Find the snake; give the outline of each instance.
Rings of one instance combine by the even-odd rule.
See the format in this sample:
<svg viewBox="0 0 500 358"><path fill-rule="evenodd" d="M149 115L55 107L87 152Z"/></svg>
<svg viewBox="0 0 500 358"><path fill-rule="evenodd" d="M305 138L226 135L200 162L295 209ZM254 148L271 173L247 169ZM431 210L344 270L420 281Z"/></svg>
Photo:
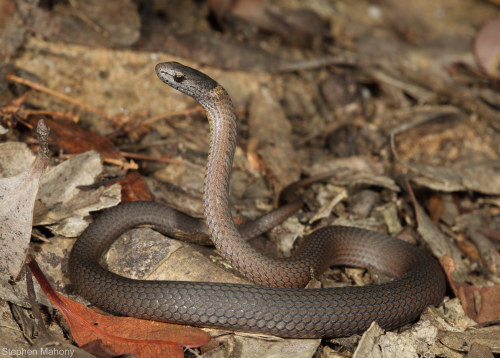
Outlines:
<svg viewBox="0 0 500 358"><path fill-rule="evenodd" d="M137 280L121 276L106 269L99 262L115 239L132 227L146 226L166 235L184 234L197 230L184 214L152 201L122 203L101 213L76 240L69 257L69 276L75 291L94 305L110 313L167 322L245 332L252 332L290 338L340 337L364 332L375 320L383 329L395 329L416 320L426 307L439 304L444 297L446 286L444 275L439 263L429 252L412 244L382 233L348 226L330 226L319 228L304 239L289 258L276 258L259 251L246 240L234 224L230 203L229 186L237 135L236 118L231 98L223 87L206 74L177 62L164 62L156 65L156 74L164 83L193 98L205 109L210 125L210 146L206 166L203 198L205 219L211 239L217 250L232 267L255 284L239 284L212 282ZM374 285L328 288L303 288L312 280L333 265L373 268L392 277L390 281Z"/></svg>

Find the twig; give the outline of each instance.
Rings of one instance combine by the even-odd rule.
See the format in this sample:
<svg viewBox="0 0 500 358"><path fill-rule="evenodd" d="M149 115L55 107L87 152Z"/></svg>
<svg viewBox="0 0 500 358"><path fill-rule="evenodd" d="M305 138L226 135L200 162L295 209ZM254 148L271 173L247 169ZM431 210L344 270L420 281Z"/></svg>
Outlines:
<svg viewBox="0 0 500 358"><path fill-rule="evenodd" d="M63 118L67 118L74 122L78 124L79 120L78 116L68 111L62 112L58 111L40 110L24 110L21 114L23 115L25 119L30 116L36 115L43 116L48 116L55 119L55 118L59 117Z"/></svg>
<svg viewBox="0 0 500 358"><path fill-rule="evenodd" d="M144 125L144 124L148 125L157 121L171 118L172 117L184 115L187 116L193 113L203 113L204 111L202 107L201 106L197 106L193 108L187 108L182 110L171 112L167 114L164 114L150 118L140 123L140 125ZM172 126L169 122L167 125Z"/></svg>
<svg viewBox="0 0 500 358"><path fill-rule="evenodd" d="M414 211L415 219L418 227L420 225L419 218L419 211L417 205L417 200L410 182L409 178L406 176L405 175L404 181L406 188L410 196L412 204Z"/></svg>
<svg viewBox="0 0 500 358"><path fill-rule="evenodd" d="M291 61L279 64L273 68L269 71L281 73L299 71L309 70L321 68L329 66L354 66L358 65L358 60L355 56L349 55L332 55L334 56L329 56L309 59L305 60Z"/></svg>
<svg viewBox="0 0 500 358"><path fill-rule="evenodd" d="M101 110L97 108L91 106L85 103L68 96L39 84L33 82L23 78L10 74L6 76L8 80L28 86L34 89L48 94L61 99L72 104L97 114L103 118L107 118L107 114Z"/></svg>
<svg viewBox="0 0 500 358"><path fill-rule="evenodd" d="M40 336L44 336L45 339L53 339L52 335L47 329L44 323L43 317L38 304L32 278L32 274L29 268L26 266L26 281L27 293L28 299L30 303L32 311L32 314L35 320L35 324L38 330Z"/></svg>
<svg viewBox="0 0 500 358"><path fill-rule="evenodd" d="M429 103L436 97L435 93L425 88L394 77L378 69L374 68L368 68L367 72L371 77L377 81L384 83L388 85L399 89L411 95L416 98L422 103Z"/></svg>
<svg viewBox="0 0 500 358"><path fill-rule="evenodd" d="M183 165L194 167L199 167L196 165L191 163L176 159L161 157L153 157L148 155L136 153L125 152L121 151L120 153L125 157L140 160L154 161L174 164Z"/></svg>
<svg viewBox="0 0 500 358"><path fill-rule="evenodd" d="M138 165L132 160L131 162L127 162L123 160L116 159L110 158L104 158L102 162L117 166L121 168L126 171L131 170L136 170L138 169Z"/></svg>
<svg viewBox="0 0 500 358"><path fill-rule="evenodd" d="M106 136L110 139L123 134L132 132L144 125L149 125L153 123L158 121L163 120L166 125L175 131L188 140L195 142L199 140L181 131L178 131L176 127L171 123L169 121L170 118L183 115L187 116L193 113L204 113L202 106L195 106L197 107L185 109L164 114L159 115L134 124L127 128L119 131L116 131Z"/></svg>

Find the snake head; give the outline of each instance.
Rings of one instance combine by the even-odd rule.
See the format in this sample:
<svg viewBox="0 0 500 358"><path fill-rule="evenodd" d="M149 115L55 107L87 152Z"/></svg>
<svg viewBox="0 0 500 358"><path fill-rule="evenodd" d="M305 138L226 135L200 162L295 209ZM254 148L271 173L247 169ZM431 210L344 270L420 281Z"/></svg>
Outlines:
<svg viewBox="0 0 500 358"><path fill-rule="evenodd" d="M192 97L202 104L213 94L215 89L219 86L218 83L208 76L201 72L177 62L166 62L157 64L155 68L157 75L163 82L176 89Z"/></svg>

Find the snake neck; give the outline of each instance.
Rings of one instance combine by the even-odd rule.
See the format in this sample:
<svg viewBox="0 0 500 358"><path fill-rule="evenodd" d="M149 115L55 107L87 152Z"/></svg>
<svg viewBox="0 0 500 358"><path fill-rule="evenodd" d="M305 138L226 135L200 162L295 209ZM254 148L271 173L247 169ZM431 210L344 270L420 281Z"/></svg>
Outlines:
<svg viewBox="0 0 500 358"><path fill-rule="evenodd" d="M240 236L234 224L230 208L229 193L229 185L236 144L237 129L236 120L231 99L225 90L219 85L212 91L210 100L200 102L207 113L210 125L210 147L205 176L204 197L204 207L207 224L213 241L216 247L222 252L221 247L223 238L233 240L239 240Z"/></svg>
<svg viewBox="0 0 500 358"><path fill-rule="evenodd" d="M213 243L224 258L230 263L233 268L247 278L256 283L274 287L283 286L282 281L289 287L297 287L304 286L310 278L309 262L305 264L306 268L303 280L297 283L293 282L287 282L286 274L290 271L287 264L283 265L280 260L275 260L259 252L242 238L234 223L230 208L229 191L230 178L236 144L236 118L230 98L221 86L218 86L210 92L210 96L205 96L199 101L207 112L210 124L210 149L207 163L205 180L204 201L205 217ZM258 267L263 269L254 269Z"/></svg>

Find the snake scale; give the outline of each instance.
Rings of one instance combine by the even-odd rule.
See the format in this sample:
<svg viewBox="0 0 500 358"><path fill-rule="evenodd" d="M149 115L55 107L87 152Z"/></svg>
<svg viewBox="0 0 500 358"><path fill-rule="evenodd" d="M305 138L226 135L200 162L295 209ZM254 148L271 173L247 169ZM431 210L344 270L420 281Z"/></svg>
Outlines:
<svg viewBox="0 0 500 358"><path fill-rule="evenodd" d="M119 276L101 267L99 260L116 238L131 227L146 225L168 235L184 230L177 225L189 226L182 215L164 206L151 202L124 203L99 215L79 238L72 249L69 262L70 277L78 293L99 307L112 313L162 321L250 332L266 333L283 337L311 337L344 336L365 331L374 320L383 328L392 329L416 319L426 306L440 304L445 292L445 279L439 264L429 253L410 244L386 235L357 228L333 226L319 229L306 238L290 258L276 259L259 252L243 239L233 222L229 199L229 184L236 142L236 120L231 99L222 86L203 73L173 61L156 65L156 73L163 82L197 100L206 111L210 124L210 149L207 161L204 194L204 208L206 221L213 243L224 258L240 273L258 285L192 282L135 280ZM313 275L317 276L331 265L370 266L396 279L383 284L359 287L303 289Z"/></svg>

